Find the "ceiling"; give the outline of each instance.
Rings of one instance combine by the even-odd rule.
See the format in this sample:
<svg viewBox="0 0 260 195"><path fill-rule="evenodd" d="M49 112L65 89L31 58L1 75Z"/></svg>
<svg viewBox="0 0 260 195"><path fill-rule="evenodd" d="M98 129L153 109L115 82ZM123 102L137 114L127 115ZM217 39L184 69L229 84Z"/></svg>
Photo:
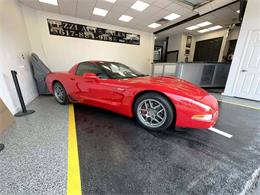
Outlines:
<svg viewBox="0 0 260 195"><path fill-rule="evenodd" d="M192 6L184 2L193 2L195 4L204 2L207 0L141 0L151 5L142 12L137 11L130 8L137 0L118 0L114 3L111 3L105 0L58 0L58 6L42 3L37 0L18 0L22 3L35 9L67 15L80 18L97 21L120 26L151 32L154 32L172 24L176 23L199 13L194 11ZM238 17L236 12L239 8L239 3L236 3L229 6L184 24L159 34L163 36L167 36L170 34L180 32L188 32L194 34L198 31L187 31L185 28L201 22L208 21L212 22L213 24L224 25L232 23L233 19ZM172 13L180 15L182 16L172 21L168 21L155 29L149 28L148 25L155 22ZM108 10L108 14L104 17L93 15L92 12L95 7ZM117 19L122 15L132 16L134 18L129 22L122 22ZM214 0L217 1L226 1L224 0ZM236 0L228 0L232 2Z"/></svg>
<svg viewBox="0 0 260 195"><path fill-rule="evenodd" d="M160 38L162 38L171 35L180 33L184 33L193 35L197 35L201 33L196 32L202 29L209 28L213 26L220 25L224 27L222 28L228 28L230 24L240 23L239 22L239 16L237 12L238 9L239 11L239 2L233 4L223 8L210 13L193 20L190 21L178 26L162 32L156 35ZM186 28L206 21L208 21L212 23L211 25L194 30L187 30Z"/></svg>

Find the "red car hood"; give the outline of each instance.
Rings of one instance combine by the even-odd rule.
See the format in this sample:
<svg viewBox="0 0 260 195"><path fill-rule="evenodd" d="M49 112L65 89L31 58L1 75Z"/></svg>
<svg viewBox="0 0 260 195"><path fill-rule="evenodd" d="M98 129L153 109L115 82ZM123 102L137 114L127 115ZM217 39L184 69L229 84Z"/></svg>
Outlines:
<svg viewBox="0 0 260 195"><path fill-rule="evenodd" d="M172 90L173 93L183 95L190 98L195 100L199 100L203 98L208 95L208 92L201 88L189 82L175 77L169 76L148 76L146 77L140 77L128 80L132 80L132 82L136 82L141 83L152 85L161 85L161 87L167 87L167 88Z"/></svg>

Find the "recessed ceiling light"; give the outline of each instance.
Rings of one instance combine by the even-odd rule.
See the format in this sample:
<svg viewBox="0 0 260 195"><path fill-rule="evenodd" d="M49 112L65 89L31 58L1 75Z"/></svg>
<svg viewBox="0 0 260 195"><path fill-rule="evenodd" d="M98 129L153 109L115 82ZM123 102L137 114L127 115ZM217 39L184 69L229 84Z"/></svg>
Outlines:
<svg viewBox="0 0 260 195"><path fill-rule="evenodd" d="M200 33L210 32L209 31L211 30L207 29L203 29L198 31Z"/></svg>
<svg viewBox="0 0 260 195"><path fill-rule="evenodd" d="M207 26L213 23L206 21L198 24L197 25L198 27L202 27Z"/></svg>
<svg viewBox="0 0 260 195"><path fill-rule="evenodd" d="M235 11L239 14L240 12L240 10Z"/></svg>
<svg viewBox="0 0 260 195"><path fill-rule="evenodd" d="M164 18L164 19L169 20L171 21L180 17L180 15L173 13L169 15L165 17Z"/></svg>
<svg viewBox="0 0 260 195"><path fill-rule="evenodd" d="M115 3L117 1L115 0L104 0L111 3Z"/></svg>
<svg viewBox="0 0 260 195"><path fill-rule="evenodd" d="M131 8L141 12L142 11L146 9L149 5L149 4L138 0L138 1L135 2L131 7Z"/></svg>
<svg viewBox="0 0 260 195"><path fill-rule="evenodd" d="M153 23L147 26L151 28L156 28L162 25L157 23Z"/></svg>
<svg viewBox="0 0 260 195"><path fill-rule="evenodd" d="M133 17L125 15L123 15L118 19L121 21L128 22L133 19Z"/></svg>
<svg viewBox="0 0 260 195"><path fill-rule="evenodd" d="M199 27L195 25L193 26L188 27L185 29L190 30L194 30L199 28Z"/></svg>
<svg viewBox="0 0 260 195"><path fill-rule="evenodd" d="M57 6L58 4L57 0L39 0L39 2L45 3Z"/></svg>
<svg viewBox="0 0 260 195"><path fill-rule="evenodd" d="M222 26L218 25L208 28L210 30L215 30L223 28Z"/></svg>
<svg viewBox="0 0 260 195"><path fill-rule="evenodd" d="M103 16L107 16L105 15L109 12L106 10L98 8L94 8L93 13L94 15Z"/></svg>

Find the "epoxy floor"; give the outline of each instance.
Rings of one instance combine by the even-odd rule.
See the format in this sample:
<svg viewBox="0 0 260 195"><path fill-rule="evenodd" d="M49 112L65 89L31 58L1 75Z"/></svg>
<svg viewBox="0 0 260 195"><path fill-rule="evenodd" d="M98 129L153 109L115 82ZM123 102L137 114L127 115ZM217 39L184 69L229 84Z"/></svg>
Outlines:
<svg viewBox="0 0 260 195"><path fill-rule="evenodd" d="M140 128L134 120L106 111L96 108L79 105L75 105L75 111L78 140L79 156L83 194L199 194L235 194L244 193L246 188L251 181L251 177L255 170L260 167L260 111L224 103L220 103L220 117L215 127L234 136L230 139L224 137L213 132L196 129L184 129L170 130L160 133L153 133Z"/></svg>
<svg viewBox="0 0 260 195"><path fill-rule="evenodd" d="M0 143L5 143L5 149L0 152L0 195L19 195L60 194L66 194L67 159L67 141L68 119L68 107L59 105L54 99L55 98L48 96L50 97L39 97L32 102L28 108L36 111L34 114L23 117L17 118L15 123L0 136Z"/></svg>

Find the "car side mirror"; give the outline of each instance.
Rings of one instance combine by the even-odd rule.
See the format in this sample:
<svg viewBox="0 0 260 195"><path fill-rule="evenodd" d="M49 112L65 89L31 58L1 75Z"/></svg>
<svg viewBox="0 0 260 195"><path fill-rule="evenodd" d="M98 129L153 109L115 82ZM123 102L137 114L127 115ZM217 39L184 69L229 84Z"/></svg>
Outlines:
<svg viewBox="0 0 260 195"><path fill-rule="evenodd" d="M84 73L83 76L83 78L87 79L91 79L98 80L99 78L96 74L92 73Z"/></svg>

